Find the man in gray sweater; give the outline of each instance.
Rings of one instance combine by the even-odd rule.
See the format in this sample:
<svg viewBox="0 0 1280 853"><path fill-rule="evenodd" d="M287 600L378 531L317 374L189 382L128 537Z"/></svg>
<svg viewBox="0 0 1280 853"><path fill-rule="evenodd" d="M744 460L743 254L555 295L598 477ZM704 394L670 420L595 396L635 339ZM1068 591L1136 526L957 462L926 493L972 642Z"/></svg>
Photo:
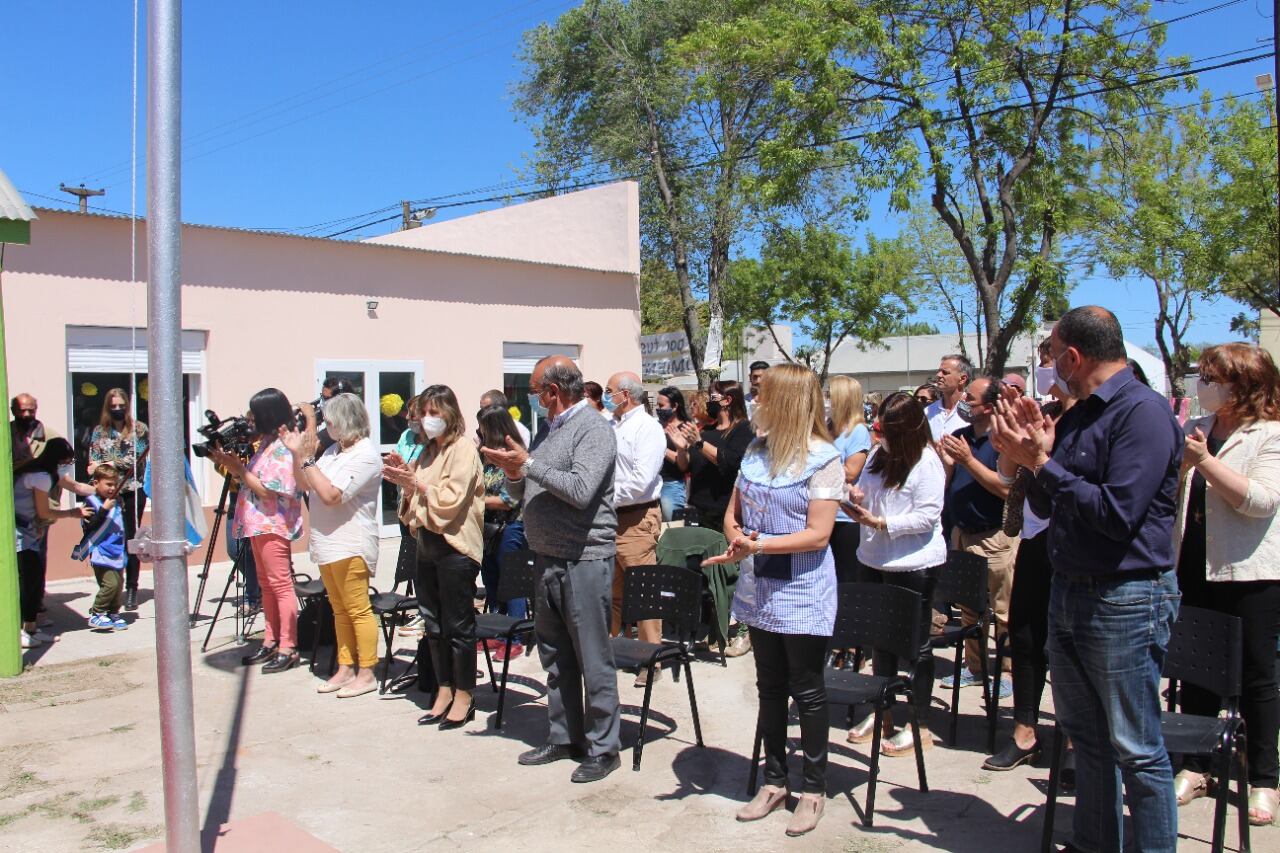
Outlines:
<svg viewBox="0 0 1280 853"><path fill-rule="evenodd" d="M550 731L547 743L518 757L522 765L541 765L568 758L583 759L570 778L576 783L601 780L619 766L619 701L616 672L609 636L616 525L614 502L614 473L617 451L613 428L584 401L582 374L570 358L552 355L536 364L529 385L547 411L546 424L533 441L529 452L509 440L507 450L482 450L488 460L505 470L508 494L523 501L523 518L528 542L543 572L537 595L536 632L541 662L548 675L548 711Z"/></svg>

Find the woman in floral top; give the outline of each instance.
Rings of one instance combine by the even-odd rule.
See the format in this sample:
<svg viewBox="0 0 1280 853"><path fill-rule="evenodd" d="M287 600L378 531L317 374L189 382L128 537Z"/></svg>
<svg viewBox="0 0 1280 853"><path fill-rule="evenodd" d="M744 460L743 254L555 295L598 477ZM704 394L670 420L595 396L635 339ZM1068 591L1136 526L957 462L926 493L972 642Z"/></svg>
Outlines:
<svg viewBox="0 0 1280 853"><path fill-rule="evenodd" d="M141 484L149 448L148 430L146 424L133 418L130 396L124 389L114 388L105 394L99 425L93 428L90 439L88 470L90 476L98 465L111 462L123 475L120 488L119 499L124 521L126 540L135 538L138 522L145 508L146 496ZM136 555L128 553L125 572L125 610L136 610L140 563Z"/></svg>
<svg viewBox="0 0 1280 853"><path fill-rule="evenodd" d="M297 609L292 577L290 543L302 536L302 497L295 479L293 457L280 437L293 425L292 407L283 393L272 387L256 393L249 403L254 423L262 437L261 444L247 465L236 456L219 451L210 451L210 458L227 469L242 482L242 490L233 521L233 536L249 540L256 564L262 593L262 606L266 621L265 638L260 650L242 659L246 665L265 661L262 671L267 673L288 670L298 662L297 641Z"/></svg>
<svg viewBox="0 0 1280 853"><path fill-rule="evenodd" d="M481 575L486 591L486 601L490 609L521 619L527 617L527 602L522 598L501 604L497 597L502 557L508 553L527 547L520 511L520 503L511 498L506 489L506 473L487 461L484 466L485 502L485 544ZM478 414L478 435L482 447L505 449L507 437L523 447L523 440L509 411L501 405L491 405L483 408ZM519 643L512 646L512 657L523 652ZM503 643L499 658L506 651Z"/></svg>

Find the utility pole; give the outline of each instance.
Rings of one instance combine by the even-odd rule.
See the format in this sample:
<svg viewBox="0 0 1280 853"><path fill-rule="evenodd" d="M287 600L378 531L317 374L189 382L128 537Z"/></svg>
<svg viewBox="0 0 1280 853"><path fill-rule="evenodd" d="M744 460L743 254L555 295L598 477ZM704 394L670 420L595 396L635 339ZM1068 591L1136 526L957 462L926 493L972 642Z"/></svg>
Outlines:
<svg viewBox="0 0 1280 853"><path fill-rule="evenodd" d="M402 231L411 229L421 227L424 221L433 218L436 214L436 208L428 208L412 209L411 201L401 201L402 217Z"/></svg>
<svg viewBox="0 0 1280 853"><path fill-rule="evenodd" d="M106 189L96 189L86 188L85 184L81 183L78 187L70 187L61 182L59 188L62 191L75 196L79 198L79 213L88 213L87 201L88 197L101 196L105 195Z"/></svg>
<svg viewBox="0 0 1280 853"><path fill-rule="evenodd" d="M1277 138L1277 200L1278 208L1277 215L1280 216L1280 119L1276 118L1280 115L1280 0L1273 0L1273 48L1274 58L1273 101L1273 123L1275 127ZM1280 279L1276 287L1280 290Z"/></svg>

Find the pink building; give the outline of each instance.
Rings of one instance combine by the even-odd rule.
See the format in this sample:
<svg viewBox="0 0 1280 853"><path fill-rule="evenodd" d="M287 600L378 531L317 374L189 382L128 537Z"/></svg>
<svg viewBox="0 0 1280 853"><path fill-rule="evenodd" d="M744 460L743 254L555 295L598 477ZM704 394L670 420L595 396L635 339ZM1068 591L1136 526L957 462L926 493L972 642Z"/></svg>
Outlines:
<svg viewBox="0 0 1280 853"><path fill-rule="evenodd" d="M188 224L182 232L184 390L189 442L210 408L223 417L244 412L250 396L262 387L277 386L296 402L314 399L327 376L345 377L361 389L376 437L388 451L404 428L403 418L384 416L383 403L410 396L432 382L450 385L470 418L484 390L503 387L534 427L527 396L529 374L536 359L555 352L575 356L587 377L603 382L612 372L640 369L638 187L626 182L495 210L357 243ZM100 413L105 390L139 382L138 417L146 422L146 223L138 222L138 276L130 277L130 222L127 218L42 209L32 227L32 245L7 247L3 288L11 393L30 392L39 399L39 416L46 426L83 444ZM79 530L67 522L54 526L49 575L55 578L88 571L68 558ZM192 459L206 505L216 503L221 480L205 461ZM398 535L391 501L383 500L384 534Z"/></svg>

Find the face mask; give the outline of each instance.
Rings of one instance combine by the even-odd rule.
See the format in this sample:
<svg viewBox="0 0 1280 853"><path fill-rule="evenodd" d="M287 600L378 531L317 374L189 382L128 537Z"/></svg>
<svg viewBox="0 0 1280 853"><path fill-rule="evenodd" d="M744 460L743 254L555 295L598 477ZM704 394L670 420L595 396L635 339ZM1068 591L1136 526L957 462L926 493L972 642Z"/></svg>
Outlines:
<svg viewBox="0 0 1280 853"><path fill-rule="evenodd" d="M57 466L57 471L59 479L73 479L75 470L74 464L66 464Z"/></svg>
<svg viewBox="0 0 1280 853"><path fill-rule="evenodd" d="M116 422L123 422L125 418L126 413L124 409L109 409L109 415L112 420Z"/></svg>
<svg viewBox="0 0 1280 853"><path fill-rule="evenodd" d="M1058 370L1058 359L1054 359L1051 367L1053 371L1053 384L1057 386L1062 394L1068 397L1072 396L1068 383L1069 378L1062 375Z"/></svg>
<svg viewBox="0 0 1280 853"><path fill-rule="evenodd" d="M1055 371L1052 364L1044 367L1038 366L1035 369L1035 380L1037 393L1043 396L1047 396L1055 380Z"/></svg>
<svg viewBox="0 0 1280 853"><path fill-rule="evenodd" d="M1227 403L1230 386L1224 383L1208 382L1200 378L1197 382L1197 398L1203 411L1209 413L1215 413Z"/></svg>
<svg viewBox="0 0 1280 853"><path fill-rule="evenodd" d="M25 429L30 427L34 422L35 418L31 415L21 415L15 416L15 423L19 425L20 427Z"/></svg>
<svg viewBox="0 0 1280 853"><path fill-rule="evenodd" d="M530 393L528 399L532 413L540 419L545 419L547 416L547 408L542 404L538 395Z"/></svg>
<svg viewBox="0 0 1280 853"><path fill-rule="evenodd" d="M416 435L420 435L422 432L422 426L420 421L411 421L408 425L409 430Z"/></svg>
<svg viewBox="0 0 1280 853"><path fill-rule="evenodd" d="M427 438L433 440L442 435L446 427L446 423L444 419L437 417L426 416L421 419L421 425L423 433Z"/></svg>
<svg viewBox="0 0 1280 853"><path fill-rule="evenodd" d="M605 411L613 412L617 409L617 404L610 393L606 392L602 397L602 404Z"/></svg>
<svg viewBox="0 0 1280 853"><path fill-rule="evenodd" d="M670 409L656 409L656 416L659 423L665 425L670 422L674 414L674 410Z"/></svg>
<svg viewBox="0 0 1280 853"><path fill-rule="evenodd" d="M824 400L824 413L825 417L829 419L831 415L832 405L830 400Z"/></svg>
<svg viewBox="0 0 1280 853"><path fill-rule="evenodd" d="M706 404L706 411L709 418L713 419L718 419L722 409L722 403L719 401L708 401Z"/></svg>
<svg viewBox="0 0 1280 853"><path fill-rule="evenodd" d="M959 418L966 423L972 423L973 419L973 414L970 403L965 400L960 400L957 404L955 412Z"/></svg>

